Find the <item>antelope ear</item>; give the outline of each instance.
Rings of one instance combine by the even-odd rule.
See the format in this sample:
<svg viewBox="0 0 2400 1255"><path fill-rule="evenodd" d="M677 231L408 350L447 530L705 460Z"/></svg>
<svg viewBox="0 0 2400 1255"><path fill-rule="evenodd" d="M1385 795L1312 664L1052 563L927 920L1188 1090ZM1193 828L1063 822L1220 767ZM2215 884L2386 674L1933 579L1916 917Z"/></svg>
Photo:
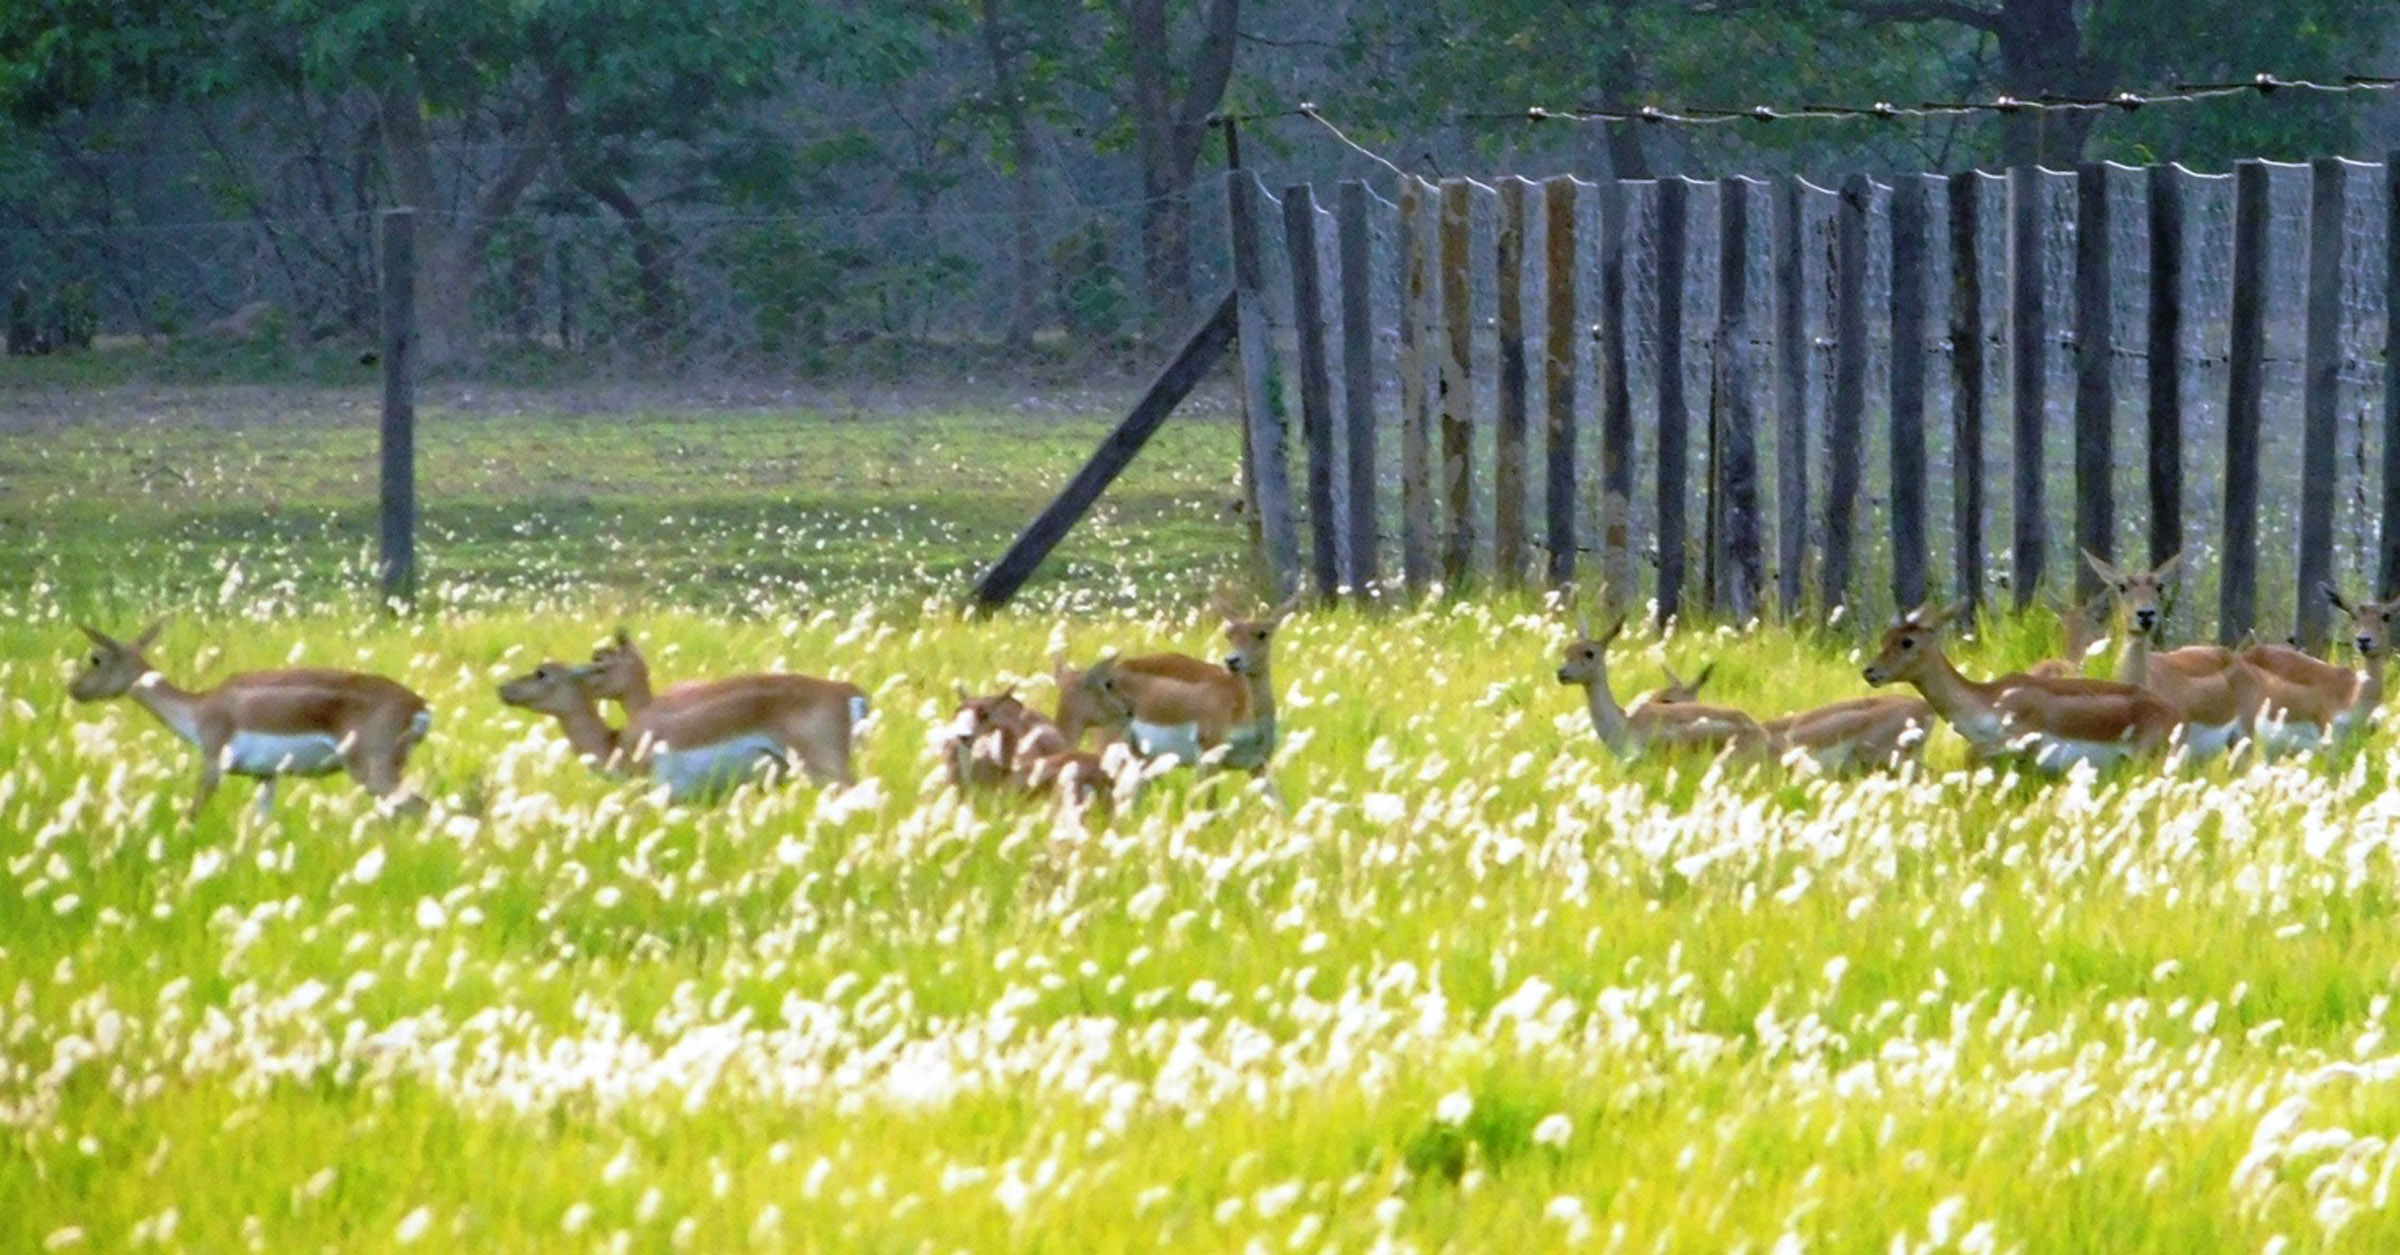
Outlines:
<svg viewBox="0 0 2400 1255"><path fill-rule="evenodd" d="M1937 617L1931 625L1937 627L1946 625L1966 614L1969 608L1969 603L1963 596L1940 610Z"/></svg>
<svg viewBox="0 0 2400 1255"><path fill-rule="evenodd" d="M1297 610L1303 601L1304 593L1296 591L1271 611L1268 618L1271 623L1279 623Z"/></svg>
<svg viewBox="0 0 2400 1255"><path fill-rule="evenodd" d="M108 649L117 650L122 648L121 644L106 634L82 622L78 622L75 626L95 644Z"/></svg>
<svg viewBox="0 0 2400 1255"><path fill-rule="evenodd" d="M1713 674L1714 664L1713 660L1703 666L1686 687L1695 696L1706 685Z"/></svg>
<svg viewBox="0 0 2400 1255"><path fill-rule="evenodd" d="M1604 647L1610 643L1621 633L1626 624L1628 617L1621 615L1607 631L1604 635L1599 638L1597 643Z"/></svg>
<svg viewBox="0 0 2400 1255"><path fill-rule="evenodd" d="M954 691L959 704L963 706L968 704L973 700L962 684L954 681Z"/></svg>
<svg viewBox="0 0 2400 1255"><path fill-rule="evenodd" d="M632 651L634 647L628 631L624 626L620 625L613 630L613 641L617 648L624 651Z"/></svg>
<svg viewBox="0 0 2400 1255"><path fill-rule="evenodd" d="M2118 568L2095 554L2087 548L2081 548L2080 552L2090 567L2104 583L2112 585L2124 582L2124 575Z"/></svg>
<svg viewBox="0 0 2400 1255"><path fill-rule="evenodd" d="M1669 664L1661 663L1661 669L1670 687L1689 690L1692 686L1687 684L1673 669Z"/></svg>
<svg viewBox="0 0 2400 1255"><path fill-rule="evenodd" d="M154 620L136 637L131 646L131 650L138 654L146 651L157 639L166 625L167 619L163 616Z"/></svg>
<svg viewBox="0 0 2400 1255"><path fill-rule="evenodd" d="M1209 600L1211 607L1223 618L1229 621L1239 620L1242 615L1223 588L1215 588L1210 591Z"/></svg>
<svg viewBox="0 0 2400 1255"><path fill-rule="evenodd" d="M2179 566L2185 555L2185 550L2179 548L2175 553L2155 567L2152 573L2154 577L2163 581L2169 578L2174 570Z"/></svg>
<svg viewBox="0 0 2400 1255"><path fill-rule="evenodd" d="M2325 593L2333 605L2339 609L2354 616L2358 614L2356 610L2333 585L2327 584L2322 586Z"/></svg>

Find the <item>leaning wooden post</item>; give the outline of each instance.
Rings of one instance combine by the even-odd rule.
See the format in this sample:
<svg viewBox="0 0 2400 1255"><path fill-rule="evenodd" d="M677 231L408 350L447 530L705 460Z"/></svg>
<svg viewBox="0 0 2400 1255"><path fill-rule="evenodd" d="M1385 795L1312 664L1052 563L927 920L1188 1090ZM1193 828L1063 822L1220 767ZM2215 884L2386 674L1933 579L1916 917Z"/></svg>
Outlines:
<svg viewBox="0 0 2400 1255"><path fill-rule="evenodd" d="M2046 412L2045 340L2048 334L2044 296L2043 171L2037 164L2010 169L2011 257L2010 284L2014 487L2012 524L2014 601L2020 611L2032 603L2044 576L2047 539L2044 432Z"/></svg>
<svg viewBox="0 0 2400 1255"><path fill-rule="evenodd" d="M1802 207L1806 184L1795 176L1779 182L1775 210L1776 433L1778 537L1778 606L1785 618L1797 617L1802 605L1808 544L1808 512L1809 456L1807 412L1807 371L1805 229Z"/></svg>
<svg viewBox="0 0 2400 1255"><path fill-rule="evenodd" d="M2267 232L2270 207L2268 169L2263 160L2237 161L2230 323L2223 529L2218 635L2221 643L2233 644L2255 626L2260 436L2263 410L2266 285L2268 281Z"/></svg>
<svg viewBox="0 0 2400 1255"><path fill-rule="evenodd" d="M1866 174L1853 174L1844 180L1836 209L1835 374L1829 426L1830 471L1825 506L1825 548L1821 569L1820 602L1828 610L1848 604L1850 592L1854 517L1860 486L1867 360L1866 299L1868 221L1874 184Z"/></svg>
<svg viewBox="0 0 2400 1255"><path fill-rule="evenodd" d="M416 209L403 207L385 211L382 216L382 352L383 394L380 459L380 591L386 607L405 607L412 603L416 592L415 525L416 518L414 385L419 335L414 294Z"/></svg>
<svg viewBox="0 0 2400 1255"><path fill-rule="evenodd" d="M1345 413L1347 568L1343 576L1355 599L1365 601L1375 596L1380 579L1377 497L1377 427L1375 419L1374 331L1372 305L1371 195L1364 181L1348 180L1340 184L1338 196Z"/></svg>
<svg viewBox="0 0 2400 1255"><path fill-rule="evenodd" d="M1719 181L1718 313L1717 338L1720 389L1712 433L1715 467L1709 502L1713 523L1711 530L1721 550L1715 562L1719 586L1713 590L1717 610L1736 623L1745 623L1758 614L1763 575L1763 536L1758 500L1757 415L1752 386L1753 327L1747 281L1752 181L1738 176Z"/></svg>
<svg viewBox="0 0 2400 1255"><path fill-rule="evenodd" d="M1434 296L1433 250L1426 223L1429 185L1411 176L1402 180L1399 196L1400 243L1403 293L1399 353L1402 422L1401 445L1403 509L1401 519L1403 579L1411 596L1421 596L1434 579L1432 528L1435 505L1431 482L1432 402L1429 392L1427 356L1434 338L1432 307Z"/></svg>
<svg viewBox="0 0 2400 1255"><path fill-rule="evenodd" d="M1473 503L1473 420L1475 401L1471 375L1474 329L1472 318L1471 200L1474 183L1461 177L1441 183L1439 238L1440 249L1442 333L1438 385L1442 479L1448 523L1442 546L1443 580L1453 595L1463 590L1469 578L1475 546Z"/></svg>
<svg viewBox="0 0 2400 1255"><path fill-rule="evenodd" d="M1263 569L1274 598L1290 596L1298 584L1298 541L1293 519L1288 467L1288 429L1282 408L1273 395L1273 347L1267 306L1261 240L1265 193L1254 173L1239 168L1228 172L1229 218L1237 300L1238 337L1246 427L1250 450L1248 504L1257 523Z"/></svg>
<svg viewBox="0 0 2400 1255"><path fill-rule="evenodd" d="M1340 589L1339 550L1340 542L1335 491L1336 451L1317 227L1318 209L1312 186L1304 183L1288 186L1282 208L1295 316L1312 574L1319 599L1331 602Z"/></svg>
<svg viewBox="0 0 2400 1255"><path fill-rule="evenodd" d="M1970 170L1948 176L1949 236L1951 253L1952 429L1954 564L1956 595L1964 600L1971 615L1983 607L1986 570L1984 523L1985 493L1985 381L1981 230L1982 172Z"/></svg>
<svg viewBox="0 0 2400 1255"><path fill-rule="evenodd" d="M2339 157L2321 157L2312 162L2304 345L2303 454L2297 558L2298 585L2296 627L2302 649L2322 654L2327 638L2331 606L2323 589L2333 583L2334 506L2339 494L2337 463L2342 266L2347 164Z"/></svg>
<svg viewBox="0 0 2400 1255"><path fill-rule="evenodd" d="M2160 564L2183 549L2183 437L2181 340L2183 324L2183 252L2182 169L2176 165L2164 164L2150 167L2146 175L2148 245L2149 315L2147 342L2147 456L2149 511L2149 564Z"/></svg>
<svg viewBox="0 0 2400 1255"><path fill-rule="evenodd" d="M1547 275L1545 328L1546 430L1546 512L1547 578L1553 586L1564 587L1574 579L1577 551L1574 510L1578 495L1576 479L1578 323L1576 245L1579 183L1571 174L1549 178L1544 185L1545 244Z"/></svg>
<svg viewBox="0 0 2400 1255"><path fill-rule="evenodd" d="M1523 298L1525 264L1524 243L1527 179L1512 176L1499 181L1494 257L1496 273L1498 361L1494 496L1494 566L1502 587L1522 584L1525 564L1527 437L1529 427Z"/></svg>
<svg viewBox="0 0 2400 1255"><path fill-rule="evenodd" d="M1690 183L1679 176L1667 176L1657 183L1658 207L1657 252L1654 260L1658 302L1656 400L1657 458L1656 510L1657 544L1657 616L1662 624L1680 613L1686 568L1689 415L1683 376L1683 322Z"/></svg>
<svg viewBox="0 0 2400 1255"><path fill-rule="evenodd" d="M1928 589L1927 565L1925 399L1925 304L1928 209L1924 176L1901 175L1894 186L1891 211L1889 436L1891 575L1895 605L1905 610L1924 602Z"/></svg>
<svg viewBox="0 0 2400 1255"><path fill-rule="evenodd" d="M2076 372L2074 453L2077 539L2081 549L2114 560L2113 461L2114 406L2112 289L2109 204L2109 168L2104 162L2079 165L2076 176ZM2087 601L2100 591L2098 577L2087 562L2073 561L2078 599Z"/></svg>
<svg viewBox="0 0 2400 1255"><path fill-rule="evenodd" d="M976 606L987 611L1006 604L1126 466L1130 465L1175 408L1214 367L1235 337L1237 326L1237 295L1229 289L1218 299L1211 314L1190 334L1174 359L1157 376L1138 402L1048 506L1030 522L1007 552L984 574L971 595Z"/></svg>
<svg viewBox="0 0 2400 1255"><path fill-rule="evenodd" d="M1629 375L1630 363L1624 316L1624 225L1626 214L1626 182L1613 179L1602 186L1600 197L1601 290L1597 321L1598 355L1602 376L1601 501L1602 551L1601 564L1609 611L1622 612L1637 597L1631 535L1631 513L1635 443Z"/></svg>
<svg viewBox="0 0 2400 1255"><path fill-rule="evenodd" d="M2400 149L2387 154L2384 167L2387 209L2383 418L2381 514L2376 586L2369 595L2383 599L2400 593Z"/></svg>

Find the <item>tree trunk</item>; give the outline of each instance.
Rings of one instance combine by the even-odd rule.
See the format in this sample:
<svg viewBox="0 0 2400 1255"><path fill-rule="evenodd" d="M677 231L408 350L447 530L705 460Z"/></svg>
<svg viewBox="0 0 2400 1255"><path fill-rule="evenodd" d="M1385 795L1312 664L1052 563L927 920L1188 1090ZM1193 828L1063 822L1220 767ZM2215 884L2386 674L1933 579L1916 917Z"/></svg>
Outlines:
<svg viewBox="0 0 2400 1255"><path fill-rule="evenodd" d="M2000 9L1998 35L2005 93L2025 100L2048 95L2086 96L2091 93L2089 60L2083 53L2072 0L2010 0ZM2078 163L2096 113L2082 111L2061 113L2036 111L2003 118L2003 150L2009 166L2037 163L2061 170Z"/></svg>
<svg viewBox="0 0 2400 1255"><path fill-rule="evenodd" d="M1188 320L1191 256L1189 188L1206 136L1208 119L1221 103L1234 61L1240 0L1210 0L1199 45L1179 102L1173 87L1173 58L1165 0L1126 0L1127 31L1131 57L1131 98L1144 193L1143 232L1145 279L1158 304L1151 311L1153 326L1177 326Z"/></svg>
<svg viewBox="0 0 2400 1255"><path fill-rule="evenodd" d="M547 71L534 98L507 132L515 145L509 164L474 196L467 220L445 210L434 170L432 137L426 121L426 103L413 73L405 69L377 95L378 117L398 203L419 209L417 284L420 364L431 369L461 360L474 345L472 287L498 218L511 212L551 156L556 129L565 116L570 81L562 71Z"/></svg>
<svg viewBox="0 0 2400 1255"><path fill-rule="evenodd" d="M577 185L618 216L629 232L636 268L636 336L642 343L654 344L665 340L674 322L673 260L663 233L648 219L642 206L621 183L609 175L587 172L578 176Z"/></svg>
<svg viewBox="0 0 2400 1255"><path fill-rule="evenodd" d="M1039 206L1034 140L1017 66L1017 50L999 15L1000 0L981 0L982 33L992 69L995 96L1007 132L1013 219L1011 244L1014 278L1009 317L1004 331L1006 347L1019 353L1031 347L1038 316L1041 283L1035 215Z"/></svg>

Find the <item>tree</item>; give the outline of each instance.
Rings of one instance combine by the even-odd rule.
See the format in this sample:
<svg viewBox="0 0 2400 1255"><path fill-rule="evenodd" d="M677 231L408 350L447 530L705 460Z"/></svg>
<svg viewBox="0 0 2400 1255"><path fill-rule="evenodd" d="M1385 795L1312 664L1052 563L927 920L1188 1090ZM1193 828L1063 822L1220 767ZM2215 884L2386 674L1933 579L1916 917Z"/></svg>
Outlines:
<svg viewBox="0 0 2400 1255"><path fill-rule="evenodd" d="M1144 272L1158 320L1174 326L1186 320L1191 303L1191 205L1188 192L1208 135L1210 118L1221 106L1235 65L1240 0L1207 0L1191 50L1179 59L1175 51L1168 0L1123 0L1129 113L1142 184ZM1178 85L1176 68L1180 60L1185 66Z"/></svg>

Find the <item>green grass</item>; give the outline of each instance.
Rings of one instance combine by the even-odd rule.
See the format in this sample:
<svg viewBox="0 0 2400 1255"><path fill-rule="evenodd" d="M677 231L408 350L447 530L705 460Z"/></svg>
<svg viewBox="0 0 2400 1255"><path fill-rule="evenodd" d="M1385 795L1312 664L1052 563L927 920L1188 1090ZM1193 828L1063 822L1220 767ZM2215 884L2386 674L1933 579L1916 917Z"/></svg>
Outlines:
<svg viewBox="0 0 2400 1255"><path fill-rule="evenodd" d="M2114 1251L2390 1249L2400 1234L2386 1197L2400 1097L2386 1023L2400 959L2389 738L2326 762L2051 782L1972 772L1946 732L1922 776L1843 783L1608 758L1551 672L1565 629L1531 596L1385 613L1305 612L1276 641L1286 740L1274 792L1168 775L1110 822L1065 827L1038 805L952 793L931 743L955 685L1043 684L1050 650L1210 646L1193 581L1226 570L1222 425L1179 428L1027 609L967 622L944 601L1093 439L1103 420L671 413L634 417L445 414L427 456L451 530L427 549L440 597L417 619L380 619L350 592L365 434L355 421L221 439L177 421L131 433L91 421L0 440L14 525L48 539L0 610L0 1248L345 1249L1204 1249L1729 1249ZM580 657L619 620L641 635L664 679L782 666L857 680L876 700L857 792L754 788L713 809L674 808L574 763L552 729L496 703L491 686L544 656ZM411 765L433 815L380 820L342 783L295 783L263 824L234 795L187 823L191 754L135 707L68 704L76 612L125 628L154 608L178 610L154 660L187 682L296 659L392 673L433 701L437 732ZM1717 659L1710 695L1768 713L1858 692L1859 643L1848 635L1697 627L1619 649L1621 690ZM1970 671L2042 657L2056 625L2029 618L1964 647ZM170 446L194 482L139 501L121 491L125 460ZM260 499L325 520L285 533L244 514ZM626 531L559 521L577 490ZM577 471L526 469L535 443Z"/></svg>

